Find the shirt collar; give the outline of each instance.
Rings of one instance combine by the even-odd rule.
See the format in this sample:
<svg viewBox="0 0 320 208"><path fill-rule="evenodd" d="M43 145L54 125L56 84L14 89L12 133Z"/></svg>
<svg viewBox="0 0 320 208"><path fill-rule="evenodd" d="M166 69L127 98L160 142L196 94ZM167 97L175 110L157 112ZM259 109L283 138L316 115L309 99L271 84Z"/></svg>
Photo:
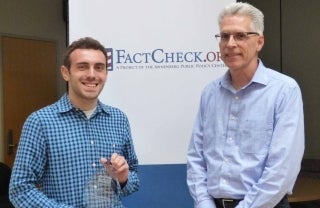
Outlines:
<svg viewBox="0 0 320 208"><path fill-rule="evenodd" d="M251 82L258 83L263 85L267 85L269 81L267 68L263 65L262 61L259 58L259 62L258 67L251 81Z"/></svg>
<svg viewBox="0 0 320 208"><path fill-rule="evenodd" d="M252 79L248 84L247 86L248 86L252 83L256 83L264 85L268 85L267 84L269 81L268 77L267 72L268 69L265 67L260 59L258 59L258 67ZM233 86L231 84L230 71L228 70L223 76L219 84L225 88L229 89Z"/></svg>
<svg viewBox="0 0 320 208"><path fill-rule="evenodd" d="M70 111L75 108L72 104L69 97L67 93L65 93L60 99L57 103L58 107L58 111L61 113L64 113ZM111 107L103 104L100 100L98 100L97 109L96 108L96 113L104 112L110 115L111 113Z"/></svg>

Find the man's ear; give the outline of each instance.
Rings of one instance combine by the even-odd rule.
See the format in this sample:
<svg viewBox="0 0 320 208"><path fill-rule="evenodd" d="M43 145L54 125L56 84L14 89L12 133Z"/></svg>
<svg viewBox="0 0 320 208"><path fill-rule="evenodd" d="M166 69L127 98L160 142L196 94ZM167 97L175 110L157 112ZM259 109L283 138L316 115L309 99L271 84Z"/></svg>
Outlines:
<svg viewBox="0 0 320 208"><path fill-rule="evenodd" d="M61 74L64 80L68 82L70 78L70 73L68 69L63 65L62 64L60 71L61 69Z"/></svg>
<svg viewBox="0 0 320 208"><path fill-rule="evenodd" d="M262 48L264 44L264 37L262 34L260 37L259 35L258 42L257 50L258 52L261 51Z"/></svg>

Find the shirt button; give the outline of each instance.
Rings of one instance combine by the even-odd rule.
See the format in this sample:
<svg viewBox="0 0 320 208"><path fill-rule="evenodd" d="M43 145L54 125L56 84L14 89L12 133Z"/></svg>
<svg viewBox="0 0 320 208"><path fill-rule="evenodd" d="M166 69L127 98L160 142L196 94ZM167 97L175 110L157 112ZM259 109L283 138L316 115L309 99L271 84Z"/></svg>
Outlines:
<svg viewBox="0 0 320 208"><path fill-rule="evenodd" d="M228 141L232 142L230 141L233 141L233 139L234 138L230 137L229 136Z"/></svg>
<svg viewBox="0 0 320 208"><path fill-rule="evenodd" d="M93 162L92 167L96 167L96 163L94 163Z"/></svg>
<svg viewBox="0 0 320 208"><path fill-rule="evenodd" d="M92 139L90 142L93 146L94 142Z"/></svg>
<svg viewBox="0 0 320 208"><path fill-rule="evenodd" d="M231 120L236 120L236 116L232 115L230 116Z"/></svg>
<svg viewBox="0 0 320 208"><path fill-rule="evenodd" d="M238 100L240 98L237 96L235 96L235 99Z"/></svg>

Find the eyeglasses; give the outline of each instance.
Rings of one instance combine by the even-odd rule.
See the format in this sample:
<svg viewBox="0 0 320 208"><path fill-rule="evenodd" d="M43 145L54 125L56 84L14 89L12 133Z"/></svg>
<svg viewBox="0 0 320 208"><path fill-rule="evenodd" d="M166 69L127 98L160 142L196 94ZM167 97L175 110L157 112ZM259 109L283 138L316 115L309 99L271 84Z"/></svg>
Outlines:
<svg viewBox="0 0 320 208"><path fill-rule="evenodd" d="M216 34L215 36L218 42L220 42L224 43L228 42L231 36L232 36L235 41L237 42L241 42L247 40L249 37L249 35L259 35L259 33L255 32L236 32L234 33L224 33Z"/></svg>

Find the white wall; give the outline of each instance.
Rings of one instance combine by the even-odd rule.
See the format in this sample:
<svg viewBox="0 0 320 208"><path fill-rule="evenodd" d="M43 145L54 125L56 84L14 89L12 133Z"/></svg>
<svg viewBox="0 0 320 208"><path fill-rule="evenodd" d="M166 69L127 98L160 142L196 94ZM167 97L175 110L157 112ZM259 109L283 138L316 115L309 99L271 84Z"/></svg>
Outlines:
<svg viewBox="0 0 320 208"><path fill-rule="evenodd" d="M119 108L127 114L130 122L134 142L140 164L186 164L186 154L194 121L198 108L201 92L205 85L225 73L226 67L220 58L218 43L214 36L219 32L217 21L218 12L227 4L235 0L161 0L156 1L142 0L125 0L121 1L103 0L69 0L69 7L70 41L75 40L84 36L91 36L96 38L108 48L112 48L112 56L113 70L109 72L106 86L100 95L100 99L105 103Z"/></svg>

